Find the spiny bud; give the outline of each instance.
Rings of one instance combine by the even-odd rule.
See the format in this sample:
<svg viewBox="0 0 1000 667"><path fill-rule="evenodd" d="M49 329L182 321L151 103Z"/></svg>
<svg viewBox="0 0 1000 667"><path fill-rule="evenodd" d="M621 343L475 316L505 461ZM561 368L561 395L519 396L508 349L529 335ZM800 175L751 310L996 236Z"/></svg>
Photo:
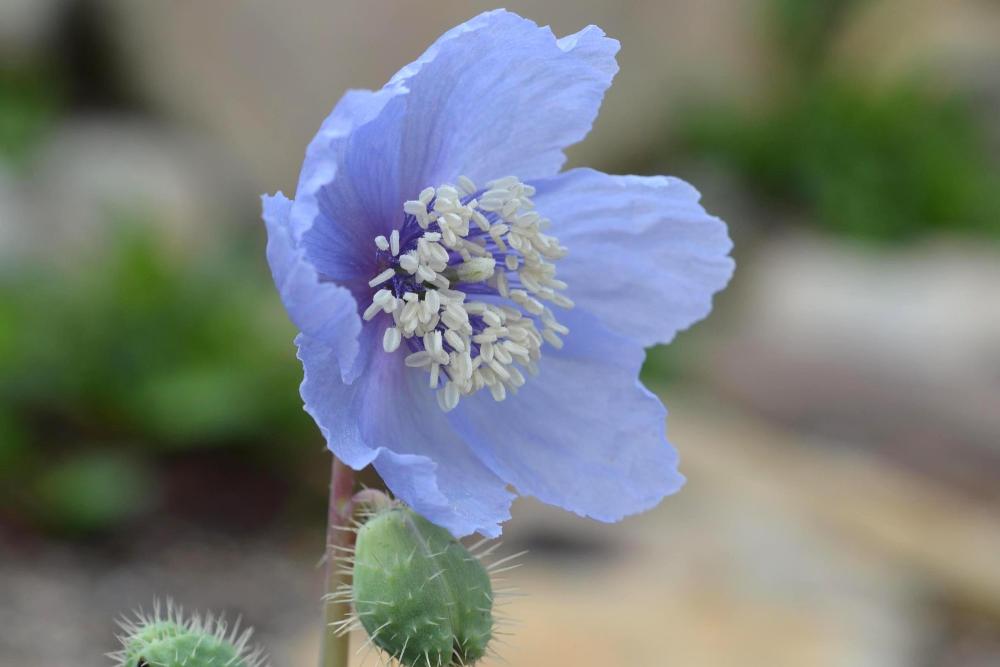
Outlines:
<svg viewBox="0 0 1000 667"><path fill-rule="evenodd" d="M443 667L453 665L470 665L484 656L493 633L493 592L488 571L469 551L448 532L405 507L394 507L377 513L358 530L353 571L353 601L358 618L374 643L406 667Z"/></svg>
<svg viewBox="0 0 1000 667"><path fill-rule="evenodd" d="M222 618L208 615L203 618L196 613L185 620L181 609L168 602L165 614L161 614L161 606L156 602L152 616L138 611L134 618L121 620L119 624L126 634L119 636L122 649L109 655L119 667L263 667L265 662L260 650L248 646L253 629L240 630L237 623L231 629Z"/></svg>

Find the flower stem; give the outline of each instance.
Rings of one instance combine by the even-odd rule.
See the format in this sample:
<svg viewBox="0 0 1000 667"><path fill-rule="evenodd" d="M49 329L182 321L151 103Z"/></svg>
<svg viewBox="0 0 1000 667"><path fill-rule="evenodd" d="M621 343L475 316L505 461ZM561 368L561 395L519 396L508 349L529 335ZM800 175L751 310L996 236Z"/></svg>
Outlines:
<svg viewBox="0 0 1000 667"><path fill-rule="evenodd" d="M326 568L324 606L320 667L348 667L350 636L347 632L338 637L332 625L345 619L350 615L350 602L331 599L342 583L350 586L350 575L341 571L337 564L338 556L344 553L341 548L351 548L355 534L349 530L353 513L353 501L354 471L333 455L330 490L326 544Z"/></svg>

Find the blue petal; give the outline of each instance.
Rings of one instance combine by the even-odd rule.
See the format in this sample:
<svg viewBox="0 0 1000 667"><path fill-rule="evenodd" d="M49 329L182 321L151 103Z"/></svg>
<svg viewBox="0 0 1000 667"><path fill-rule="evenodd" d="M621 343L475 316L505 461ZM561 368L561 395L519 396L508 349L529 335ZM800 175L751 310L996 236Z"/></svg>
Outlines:
<svg viewBox="0 0 1000 667"><path fill-rule="evenodd" d="M442 35L416 62L402 69L389 84L408 88L406 116L400 130L403 135L401 163L404 167L401 182L403 198L413 198L425 187L453 181L459 174L468 176L481 185L491 179L513 174L525 179L555 175L566 160L562 149L582 139L589 132L607 88L618 68L614 58L620 44L593 26L558 41L550 30L510 12L499 10L480 15Z"/></svg>
<svg viewBox="0 0 1000 667"><path fill-rule="evenodd" d="M586 136L617 67L614 57L619 45L593 26L558 41L550 31L512 13L497 11L481 15L443 35L419 60L404 69L380 91L351 91L339 102L309 146L287 226L294 246L302 250L322 281L346 287L363 309L371 295L366 281L378 273L372 240L379 234L386 235L401 222L403 200L414 198L424 187L453 181L462 173L480 182L514 173L524 178L555 174L564 161L563 148ZM347 380L362 374L366 357L345 355L341 370ZM299 302L314 298L299 295Z"/></svg>
<svg viewBox="0 0 1000 667"><path fill-rule="evenodd" d="M430 520L459 536L477 531L491 537L499 535L501 523L508 518L513 495L506 489L506 484L485 466L471 451L450 425L438 406L433 392L426 384L426 375L417 370L404 367L402 354L373 354L366 372L352 384L344 383L337 372L336 354L322 343L305 335L296 340L305 371L301 392L308 412L319 426L331 451L352 468L359 470L371 462L394 494Z"/></svg>
<svg viewBox="0 0 1000 667"><path fill-rule="evenodd" d="M309 257L323 276L351 288L358 294L367 290L367 282L374 274L374 237L386 233L401 220L403 199L399 197L399 146L401 136L397 129L406 108L402 89L377 91L352 91L341 100L310 145L303 166L292 214L294 228L300 234Z"/></svg>
<svg viewBox="0 0 1000 667"><path fill-rule="evenodd" d="M402 98L404 91L387 88L381 91L350 91L340 101L309 146L296 195L289 214L289 227L291 235L324 284L335 284L349 291L355 302L355 310L366 307L372 296L367 281L376 273L374 236L388 233L391 221L400 217L401 203L398 199L398 178L394 177L398 156L399 133L393 130L405 108ZM362 373L368 360L364 345L357 356L341 358L341 374L349 382ZM361 323L358 327L344 328L339 334L356 336L373 328L371 323Z"/></svg>
<svg viewBox="0 0 1000 667"><path fill-rule="evenodd" d="M535 204L540 213L553 221L551 231L570 252L558 265L559 277L569 283L568 294L580 308L599 317L608 328L638 340L643 345L669 342L677 332L705 317L711 310L712 296L727 284L735 266L728 254L732 247L725 224L702 209L697 190L679 179L664 177L612 176L589 169L576 169L536 184Z"/></svg>
<svg viewBox="0 0 1000 667"><path fill-rule="evenodd" d="M485 391L463 399L450 418L486 465L520 492L588 517L610 522L651 507L681 487L685 479L677 471L677 454L665 438L665 407L636 378L645 356L642 347L633 340L608 331L594 317L572 311L560 318L571 330L561 351L547 349L541 360L539 376L531 378L516 394L497 404Z"/></svg>
<svg viewBox="0 0 1000 667"><path fill-rule="evenodd" d="M323 282L301 248L296 242L290 222L292 203L279 192L275 196L262 196L263 216L268 232L267 257L277 289L290 318L299 330L323 343L331 350L345 375L354 364L359 350L358 335L361 330L361 323L355 299L347 289L330 282Z"/></svg>
<svg viewBox="0 0 1000 667"><path fill-rule="evenodd" d="M437 186L464 174L481 183L513 173L523 179L555 175L565 160L563 149L586 136L617 68L614 57L620 45L593 25L558 41L549 29L499 9L481 15L445 33L419 59L402 69L381 91L351 91L338 104L311 143L303 166L292 215L296 232L304 236L309 257L324 276L361 292L360 275L371 278L370 246L375 235L389 233L401 220L402 203L428 186Z"/></svg>

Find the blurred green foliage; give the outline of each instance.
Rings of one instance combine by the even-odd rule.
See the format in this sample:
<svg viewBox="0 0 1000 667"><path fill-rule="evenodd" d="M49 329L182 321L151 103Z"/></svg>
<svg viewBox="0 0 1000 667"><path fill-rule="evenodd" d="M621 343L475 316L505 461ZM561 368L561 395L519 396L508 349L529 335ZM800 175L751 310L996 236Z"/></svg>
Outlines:
<svg viewBox="0 0 1000 667"><path fill-rule="evenodd" d="M211 499L216 518L240 508L242 524L253 524L277 500L293 505L311 500L312 487L302 481L312 456L321 452L321 441L297 394L302 371L294 355L293 328L284 318L262 255L262 231L212 226L213 246L191 248L146 211L116 216L98 231L102 246L94 250L60 246L57 250L0 264L0 523L79 536L110 532L157 511L195 512ZM63 25L69 32L48 51L0 68L0 166L18 178L31 178L31 161L54 127L77 111L91 113L113 108L140 115L147 111L127 104L107 45L78 18ZM238 468L240 480L224 484L226 471Z"/></svg>
<svg viewBox="0 0 1000 667"><path fill-rule="evenodd" d="M744 178L753 193L804 209L810 218L834 233L874 240L906 240L931 232L973 233L1000 237L1000 175L984 148L984 142L967 113L956 102L936 100L916 89L902 87L877 93L849 83L824 80L799 91L779 105L759 115L735 113L731 111L701 112L690 117L683 131L689 146L700 154L712 156Z"/></svg>
<svg viewBox="0 0 1000 667"><path fill-rule="evenodd" d="M53 77L40 66L15 68L0 67L0 161L15 167L22 166L35 146L44 136L45 132L56 119L61 103L59 88Z"/></svg>
<svg viewBox="0 0 1000 667"><path fill-rule="evenodd" d="M36 481L34 491L40 513L38 518L51 524L55 529L74 534L84 534L116 525L141 515L153 507L158 499L158 485L155 475L149 466L114 451L93 451L83 450L59 461L41 471Z"/></svg>
<svg viewBox="0 0 1000 667"><path fill-rule="evenodd" d="M783 63L805 77L826 66L831 43L845 23L849 20L854 10L870 4L870 0L771 0L765 6L767 25L769 29L769 37L775 48L784 58Z"/></svg>
<svg viewBox="0 0 1000 667"><path fill-rule="evenodd" d="M793 214L837 234L875 241L907 240L931 233L959 233L1000 237L1000 167L989 151L984 131L963 101L940 96L917 82L900 82L873 86L834 71L830 46L840 28L851 20L853 10L868 3L853 0L772 0L769 14L775 65L774 88L764 109L740 109L731 104L698 105L683 115L677 133L682 151L713 160L737 176L751 193L771 209L791 208Z"/></svg>
<svg viewBox="0 0 1000 667"><path fill-rule="evenodd" d="M110 244L92 257L19 266L0 276L0 464L0 481L16 496L5 500L7 511L73 530L109 527L157 503L156 461L187 450L222 448L264 461L270 467L294 466L299 459L288 456L291 448L316 445L316 435L302 409L297 390L301 375L292 344L293 328L284 321L257 247L242 247L237 241L226 251L189 254L141 221L123 220L106 236Z"/></svg>

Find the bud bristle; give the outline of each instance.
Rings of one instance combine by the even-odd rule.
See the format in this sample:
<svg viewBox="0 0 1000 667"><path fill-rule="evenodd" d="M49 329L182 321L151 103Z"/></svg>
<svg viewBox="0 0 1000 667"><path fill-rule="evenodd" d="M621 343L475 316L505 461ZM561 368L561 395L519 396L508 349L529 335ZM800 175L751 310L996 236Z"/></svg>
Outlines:
<svg viewBox="0 0 1000 667"><path fill-rule="evenodd" d="M165 607L155 601L152 614L139 610L130 618L124 618L117 622L125 633L117 637L123 646L120 650L109 655L118 667L265 667L266 661L261 649L250 646L251 628L240 629L238 621L230 626L223 617L210 614L203 616L197 613L185 617L181 608L168 601Z"/></svg>

